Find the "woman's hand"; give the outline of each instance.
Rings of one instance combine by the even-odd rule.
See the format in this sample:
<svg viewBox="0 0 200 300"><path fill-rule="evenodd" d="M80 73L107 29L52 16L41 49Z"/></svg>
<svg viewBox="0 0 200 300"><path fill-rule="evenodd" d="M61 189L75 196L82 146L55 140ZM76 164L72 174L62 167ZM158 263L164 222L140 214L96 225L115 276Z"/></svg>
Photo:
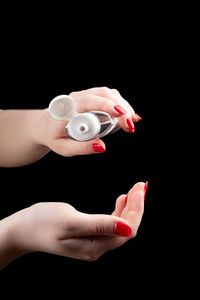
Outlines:
<svg viewBox="0 0 200 300"><path fill-rule="evenodd" d="M66 121L58 121L52 118L47 108L41 110L6 110L0 112L0 143L0 167L16 167L26 165L34 162L40 159L44 156L51 150L63 156L70 156L91 154L96 153L100 153L105 151L105 144L101 139L97 139L90 141L80 142L67 138L65 130ZM77 102L77 109L79 113L92 110L101 110L106 112L113 116L118 118L119 123L124 131L134 133L134 123L142 119L134 112L134 111L127 101L123 99L117 90L103 87L101 88L93 88L78 92L74 92L70 94Z"/></svg>
<svg viewBox="0 0 200 300"><path fill-rule="evenodd" d="M122 97L118 91L114 89L110 89L105 87L100 88L93 88L85 90L78 92L73 92L69 95L76 100L77 104L77 109L78 113L94 110L104 111L108 113L114 117L117 117L120 125L124 131L135 133L134 123L142 119L135 113L133 109L128 102L124 99ZM105 146L104 142L100 139L90 141L82 142L75 141L66 137L65 126L67 123L67 121L58 121L53 119L49 114L48 110L44 110L41 121L38 127L38 131L35 138L41 144L49 148L60 155L67 156L83 155L95 153L100 153L105 151Z"/></svg>
<svg viewBox="0 0 200 300"><path fill-rule="evenodd" d="M0 222L0 226L7 224L7 238L10 248L4 253L10 253L9 260L12 261L12 250L15 256L19 256L30 252L41 251L74 258L91 261L95 260L108 251L120 246L132 238L135 237L142 218L144 207L144 200L146 191L144 182L139 182L133 186L127 195L121 195L116 201L115 209L112 215L94 214L92 215L79 212L69 204L52 202L48 203L38 203L30 207L16 213ZM0 251L0 258L2 257ZM0 261L0 268L2 267Z"/></svg>
<svg viewBox="0 0 200 300"><path fill-rule="evenodd" d="M91 154L96 153L100 153L105 151L105 144L101 139L97 139L90 141L80 142L67 138L65 130L66 121L58 121L52 118L47 108L40 110L6 110L0 112L0 167L16 167L26 165L34 162L40 159L44 156L51 150L63 156L70 156ZM77 109L79 113L92 110L101 110L106 112L115 117L117 117L122 128L127 132L135 132L134 123L141 119L134 111L127 101L123 99L117 90L101 87L103 88L93 88L78 92L74 92L70 94L77 102Z"/></svg>

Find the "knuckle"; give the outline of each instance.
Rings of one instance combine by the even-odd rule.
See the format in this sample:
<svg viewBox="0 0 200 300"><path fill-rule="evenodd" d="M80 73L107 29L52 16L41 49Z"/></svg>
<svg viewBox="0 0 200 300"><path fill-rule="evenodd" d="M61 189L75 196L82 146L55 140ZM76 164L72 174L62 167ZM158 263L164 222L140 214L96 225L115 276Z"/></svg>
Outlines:
<svg viewBox="0 0 200 300"><path fill-rule="evenodd" d="M117 95L120 95L119 91L116 89L112 89L112 92Z"/></svg>
<svg viewBox="0 0 200 300"><path fill-rule="evenodd" d="M103 236L105 233L105 228L103 224L99 223L97 223L96 226L96 235L98 235Z"/></svg>
<svg viewBox="0 0 200 300"><path fill-rule="evenodd" d="M76 94L76 92L72 92L68 95L71 96L73 98Z"/></svg>
<svg viewBox="0 0 200 300"><path fill-rule="evenodd" d="M81 93L80 91L74 91L70 93L69 96L74 97L75 97Z"/></svg>
<svg viewBox="0 0 200 300"><path fill-rule="evenodd" d="M140 213L139 214L143 212L144 208L144 205L142 205L141 201L139 201L135 204L134 209L134 210L136 213Z"/></svg>
<svg viewBox="0 0 200 300"><path fill-rule="evenodd" d="M107 96L110 95L111 90L107 87L105 87L105 86L101 88L101 91L103 96Z"/></svg>
<svg viewBox="0 0 200 300"><path fill-rule="evenodd" d="M107 105L108 107L109 101L108 99L103 99L101 103L101 105L102 109L106 109ZM105 94L104 97L106 96Z"/></svg>

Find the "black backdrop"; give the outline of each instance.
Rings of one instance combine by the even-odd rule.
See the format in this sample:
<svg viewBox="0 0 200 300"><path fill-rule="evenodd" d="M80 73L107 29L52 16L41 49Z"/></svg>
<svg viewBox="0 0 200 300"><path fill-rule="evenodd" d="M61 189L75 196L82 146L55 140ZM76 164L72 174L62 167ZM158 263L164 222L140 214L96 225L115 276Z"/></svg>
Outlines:
<svg viewBox="0 0 200 300"><path fill-rule="evenodd" d="M164 284L168 285L173 284L173 280L167 283L163 278L171 268L169 263L171 250L168 240L164 234L166 225L165 220L168 206L164 179L170 158L169 139L166 132L170 125L166 123L169 116L165 104L172 92L174 75L171 69L170 45L166 41L167 29L163 23L161 29L152 19L150 23L135 22L131 18L121 27L117 19L112 22L107 14L105 29L100 23L93 32L91 23L87 28L63 23L56 30L51 23L47 25L40 20L43 26L36 27L38 20L25 18L25 22L13 24L3 38L1 76L2 74L0 107L4 109L15 108L46 108L52 98L58 95L97 86L105 86L118 89L124 98L128 100L143 120L137 123L135 134L120 132L104 138L107 148L104 154L66 158L50 153L43 159L31 165L19 168L0 168L1 190L0 218L3 218L23 208L40 201L67 201L78 210L89 213L111 213L114 208L115 199L122 193L126 193L137 181L150 181L145 207L145 213L137 237L120 248L106 254L94 262L87 262L41 253L27 255L14 261L1 272L2 277L12 283L17 281L35 289L41 285L44 290L66 290L70 288L75 292L83 291L85 296L91 294L91 287L95 288L99 295L106 289L125 292L128 288L143 293L142 285L146 285L146 290L158 294L157 285Z"/></svg>

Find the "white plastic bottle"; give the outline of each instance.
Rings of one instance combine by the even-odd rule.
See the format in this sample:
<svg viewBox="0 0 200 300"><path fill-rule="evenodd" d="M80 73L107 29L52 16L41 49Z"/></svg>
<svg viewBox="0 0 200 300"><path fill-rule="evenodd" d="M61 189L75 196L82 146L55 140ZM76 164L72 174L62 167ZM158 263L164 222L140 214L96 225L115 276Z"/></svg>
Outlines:
<svg viewBox="0 0 200 300"><path fill-rule="evenodd" d="M66 133L68 137L78 141L86 141L91 140L102 137L115 132L120 129L120 126L117 118L112 118L108 113L101 111L93 111L81 113L77 113L77 107L76 102L71 96L65 95L61 95L56 97L50 102L49 107L49 111L52 117L58 120L67 120L69 121L65 127Z"/></svg>

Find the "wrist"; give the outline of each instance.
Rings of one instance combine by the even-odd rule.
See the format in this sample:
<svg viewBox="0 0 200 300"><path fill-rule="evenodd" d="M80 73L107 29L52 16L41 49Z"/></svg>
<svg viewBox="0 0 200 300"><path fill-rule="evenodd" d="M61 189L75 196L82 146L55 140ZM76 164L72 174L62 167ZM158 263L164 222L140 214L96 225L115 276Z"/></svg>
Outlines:
<svg viewBox="0 0 200 300"><path fill-rule="evenodd" d="M50 152L51 149L48 147L47 142L46 140L48 123L48 109L43 109L41 110L30 110L28 113L28 118L29 120L28 125L26 130L29 137L32 143L32 151L34 154L36 158L34 161L39 159L46 155L46 154Z"/></svg>
<svg viewBox="0 0 200 300"><path fill-rule="evenodd" d="M43 109L39 110L31 110L30 113L31 113L29 125L27 130L29 131L29 134L34 144L41 146L46 146L46 140L45 138L46 134L45 134L47 123L48 113L48 109Z"/></svg>
<svg viewBox="0 0 200 300"><path fill-rule="evenodd" d="M10 216L0 221L0 270L6 266L9 263L15 259L27 253L32 252L31 249L24 248L24 244L23 244L21 239L18 240L18 227L17 216L16 218L17 213L15 214Z"/></svg>

